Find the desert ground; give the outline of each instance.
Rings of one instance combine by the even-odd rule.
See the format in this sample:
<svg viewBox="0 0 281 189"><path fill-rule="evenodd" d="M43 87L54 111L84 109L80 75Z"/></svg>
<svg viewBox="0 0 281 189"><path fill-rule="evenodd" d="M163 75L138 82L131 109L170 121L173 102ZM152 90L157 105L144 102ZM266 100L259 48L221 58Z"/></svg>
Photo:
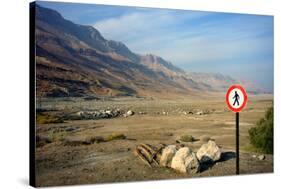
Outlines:
<svg viewBox="0 0 281 189"><path fill-rule="evenodd" d="M170 99L125 97L96 99L70 98L45 98L37 100L37 105L41 115L59 118L64 118L62 123L57 123L37 121L36 130L37 141L36 148L36 185L43 186L103 183L169 179L212 176L235 175L235 115L226 106L224 94L212 94L206 95ZM196 141L183 143L196 151L204 142L203 138L209 137L217 143L224 153L220 161L205 167L198 174L183 174L168 168L154 166L151 168L146 165L133 153L137 144L144 143L156 146L160 144L176 144L181 137L186 134L192 135ZM259 155L250 146L248 136L248 129L255 126L256 122L263 117L266 109L273 105L273 95L253 95L249 94L247 106L240 114L240 174L265 173L273 173L273 155L265 154L265 160L260 160L253 155ZM100 119L66 119L67 115L76 114L80 111L111 110L117 110L123 113L116 117ZM122 137L110 140L86 143L92 137L99 139L109 138L117 135ZM123 114L130 110L135 114L124 117Z"/></svg>

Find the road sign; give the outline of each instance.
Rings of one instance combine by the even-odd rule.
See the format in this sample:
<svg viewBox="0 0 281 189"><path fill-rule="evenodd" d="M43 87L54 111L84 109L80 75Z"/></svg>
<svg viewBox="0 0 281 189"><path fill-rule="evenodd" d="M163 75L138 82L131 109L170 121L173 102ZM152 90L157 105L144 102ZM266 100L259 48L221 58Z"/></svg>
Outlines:
<svg viewBox="0 0 281 189"><path fill-rule="evenodd" d="M226 94L226 102L230 110L234 112L240 112L245 106L247 102L247 94L244 88L240 85L231 85Z"/></svg>
<svg viewBox="0 0 281 189"><path fill-rule="evenodd" d="M239 174L239 113L245 106L247 102L247 94L245 90L242 86L238 85L233 85L231 86L230 86L226 94L226 102L230 110L236 113L236 174Z"/></svg>

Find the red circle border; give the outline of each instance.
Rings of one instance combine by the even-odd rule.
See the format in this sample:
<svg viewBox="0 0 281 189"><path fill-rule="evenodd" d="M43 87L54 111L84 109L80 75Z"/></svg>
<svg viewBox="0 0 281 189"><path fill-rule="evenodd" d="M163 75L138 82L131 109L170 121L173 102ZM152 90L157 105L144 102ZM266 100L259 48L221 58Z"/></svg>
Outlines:
<svg viewBox="0 0 281 189"><path fill-rule="evenodd" d="M241 85L238 85L234 84L236 85L231 85L227 91L226 96L226 102L228 106L229 109L234 112L240 112L245 106L247 102L248 96L247 98L247 94L245 90ZM236 88L240 90L242 91L240 92L242 92L244 96L244 100L242 105L238 108L233 108L230 104L228 100L228 97L230 93L234 88Z"/></svg>

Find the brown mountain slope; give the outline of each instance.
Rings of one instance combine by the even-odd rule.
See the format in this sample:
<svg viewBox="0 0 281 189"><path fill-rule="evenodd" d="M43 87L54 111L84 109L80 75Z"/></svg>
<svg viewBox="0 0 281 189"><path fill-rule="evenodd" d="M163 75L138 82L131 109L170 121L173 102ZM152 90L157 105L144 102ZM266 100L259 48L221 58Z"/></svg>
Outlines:
<svg viewBox="0 0 281 189"><path fill-rule="evenodd" d="M123 43L105 39L96 29L90 26L79 25L65 19L56 11L38 6L36 6L36 23L35 27L36 41L36 78L37 96L61 97L68 96L156 96L161 97L168 96L197 94L203 91L221 91L227 84L236 81L231 79L226 81L224 77L216 78L216 81L204 82L215 77L202 74L189 74L160 57L151 54L143 55L139 55L134 53L127 47Z"/></svg>
<svg viewBox="0 0 281 189"><path fill-rule="evenodd" d="M125 45L119 42L105 40L98 31L94 27L78 25L64 19L60 14L55 11L37 6L36 7L36 68L37 94L43 96L74 96L97 95L139 95L143 96L150 95L161 95L161 93L176 93L187 94L193 91L192 87L193 81L184 78L184 72L159 57L153 56L153 59L132 53Z"/></svg>

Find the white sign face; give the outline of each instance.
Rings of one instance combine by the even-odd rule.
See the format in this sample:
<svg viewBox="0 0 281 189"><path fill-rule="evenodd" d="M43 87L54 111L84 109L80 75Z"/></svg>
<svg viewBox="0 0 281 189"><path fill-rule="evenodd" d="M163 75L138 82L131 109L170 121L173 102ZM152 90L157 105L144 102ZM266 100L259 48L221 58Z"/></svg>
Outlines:
<svg viewBox="0 0 281 189"><path fill-rule="evenodd" d="M228 106L232 111L237 112L238 112L242 110L246 104L247 99L247 95L244 89L244 88L239 85L232 85L228 90L226 96L226 101Z"/></svg>
<svg viewBox="0 0 281 189"><path fill-rule="evenodd" d="M229 96L228 95L228 100L230 104L233 108L237 108L241 107L244 101L244 96L241 90L236 88L235 88L231 90Z"/></svg>

